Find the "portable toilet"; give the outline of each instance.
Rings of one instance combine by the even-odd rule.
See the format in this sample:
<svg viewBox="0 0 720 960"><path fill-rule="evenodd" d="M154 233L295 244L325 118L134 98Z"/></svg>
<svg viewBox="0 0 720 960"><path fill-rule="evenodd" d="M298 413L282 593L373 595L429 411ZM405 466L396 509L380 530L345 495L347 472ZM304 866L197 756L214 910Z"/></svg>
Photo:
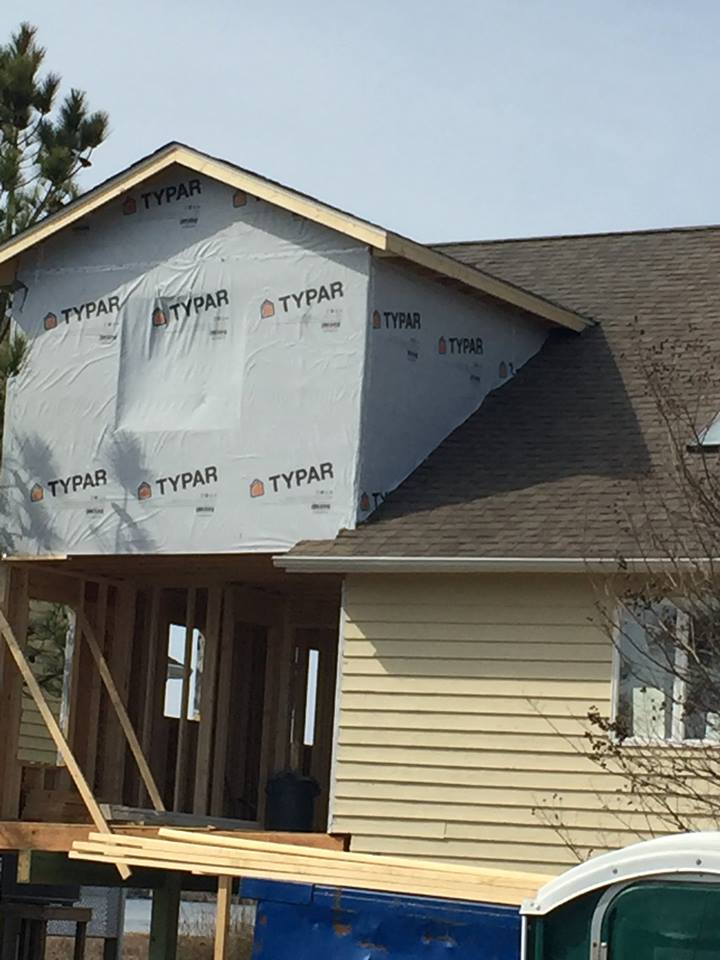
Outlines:
<svg viewBox="0 0 720 960"><path fill-rule="evenodd" d="M535 897L522 905L522 960L713 960L720 957L720 832L696 832L670 836L641 842L582 863L544 885Z"/></svg>

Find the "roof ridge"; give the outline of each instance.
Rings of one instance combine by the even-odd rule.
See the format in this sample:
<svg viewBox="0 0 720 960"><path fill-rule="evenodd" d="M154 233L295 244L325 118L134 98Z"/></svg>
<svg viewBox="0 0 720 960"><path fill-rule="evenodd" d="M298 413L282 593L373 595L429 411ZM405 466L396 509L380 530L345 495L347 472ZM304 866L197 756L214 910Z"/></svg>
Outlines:
<svg viewBox="0 0 720 960"><path fill-rule="evenodd" d="M431 242L427 244L430 248L512 244L527 242L550 242L558 240L567 240L589 238L630 236L672 233L706 232L720 229L720 224L699 224L692 225L668 227L646 228L612 231L600 231L581 233L574 233L498 238L493 239Z"/></svg>

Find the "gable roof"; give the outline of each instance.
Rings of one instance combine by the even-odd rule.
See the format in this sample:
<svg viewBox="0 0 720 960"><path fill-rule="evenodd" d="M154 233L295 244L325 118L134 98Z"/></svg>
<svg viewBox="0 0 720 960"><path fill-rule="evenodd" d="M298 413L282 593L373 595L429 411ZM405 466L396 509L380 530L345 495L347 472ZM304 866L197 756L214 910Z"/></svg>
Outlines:
<svg viewBox="0 0 720 960"><path fill-rule="evenodd" d="M442 252L558 299L600 322L577 337L558 330L508 384L495 391L386 501L366 523L354 531L344 531L333 541L301 543L277 562L288 569L537 569L584 569L589 560L616 564L616 557L637 557L641 545L627 518L648 522L648 503L656 503L665 523L669 504L678 492L672 476L668 435L639 364L638 337L640 331L650 349L664 341L685 341L693 330L708 358L720 356L720 227L686 229L463 244L441 245ZM720 387L714 383L716 405L697 413L710 418L720 406Z"/></svg>
<svg viewBox="0 0 720 960"><path fill-rule="evenodd" d="M131 190L145 180L176 164L224 183L353 238L370 247L379 255L404 260L449 282L512 305L561 326L578 332L592 322L570 308L524 289L510 280L497 277L471 263L454 258L439 248L430 248L223 160L217 159L180 143L173 141L87 192L57 212L0 245L0 284L10 284L14 278L18 257L26 250Z"/></svg>

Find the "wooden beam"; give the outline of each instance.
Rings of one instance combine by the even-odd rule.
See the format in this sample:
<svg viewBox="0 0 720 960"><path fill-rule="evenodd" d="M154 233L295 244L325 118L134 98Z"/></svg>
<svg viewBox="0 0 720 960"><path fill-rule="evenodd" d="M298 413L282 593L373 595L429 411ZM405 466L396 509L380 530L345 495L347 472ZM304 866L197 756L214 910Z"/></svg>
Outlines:
<svg viewBox="0 0 720 960"><path fill-rule="evenodd" d="M88 824L68 824L13 820L0 822L0 852L19 850L29 850L59 852L68 852L75 841L87 841L94 828ZM269 841L317 849L343 850L344 838L325 834L248 831L206 831L196 826L192 832L215 832L223 835L242 836L262 841ZM124 825L113 825L113 835L153 838L158 836L160 827L156 825Z"/></svg>
<svg viewBox="0 0 720 960"><path fill-rule="evenodd" d="M200 710L193 805L193 813L202 815L207 813L209 808L209 794L214 735L216 724L216 702L223 591L222 586L209 587L208 594L206 620L204 632L203 667L201 678Z"/></svg>
<svg viewBox="0 0 720 960"><path fill-rule="evenodd" d="M223 622L219 654L220 660L216 713L210 811L212 815L220 816L224 813L225 776L228 742L228 734L235 633L236 609L234 596L227 592L223 613Z"/></svg>
<svg viewBox="0 0 720 960"><path fill-rule="evenodd" d="M12 665L10 653L3 644L0 662L0 816L11 818L19 816L22 767L18 759L18 754L22 708L22 681ZM28 589L29 576L27 568L13 568L5 565L4 595L0 597L0 603L5 611L22 649L26 647L29 614Z"/></svg>
<svg viewBox="0 0 720 960"><path fill-rule="evenodd" d="M11 627L2 611L0 611L0 631L22 677L56 747L62 758L98 831L104 834L111 834L110 829L75 758L65 738L40 689L39 685ZM125 880L130 874L125 866L118 871Z"/></svg>
<svg viewBox="0 0 720 960"><path fill-rule="evenodd" d="M230 923L232 888L233 881L231 877L220 876L218 879L216 909L216 918L213 960L227 960Z"/></svg>
<svg viewBox="0 0 720 960"><path fill-rule="evenodd" d="M89 677L86 678L89 699L86 734L87 740L87 751L85 759L85 774L91 787L95 785L95 778L97 767L98 751L100 746L98 736L99 730L101 695L101 677L91 669ZM108 584L100 581L97 585L97 596L94 613L94 619L96 626L95 633L99 649L103 650L105 646L106 634L108 599ZM83 629L82 625L83 621L78 619L81 634ZM87 616L83 622L88 623Z"/></svg>
<svg viewBox="0 0 720 960"><path fill-rule="evenodd" d="M275 727L274 763L277 769L283 769L288 765L290 758L290 735L291 697L295 650L294 627L290 621L288 611L284 610L276 666L278 694Z"/></svg>
<svg viewBox="0 0 720 960"><path fill-rule="evenodd" d="M145 671L145 678L141 735L141 748L144 756L149 756L152 742L154 707L154 702L156 694L156 672L159 624L160 588L153 586L149 592L149 617L146 603L146 617L145 650L146 654ZM138 791L138 805L142 805L145 791L141 782Z"/></svg>
<svg viewBox="0 0 720 960"><path fill-rule="evenodd" d="M83 610L78 612L78 622L96 664L100 676L137 765L144 784L152 801L155 810L160 811L165 810L160 794L124 704L120 696L92 627Z"/></svg>

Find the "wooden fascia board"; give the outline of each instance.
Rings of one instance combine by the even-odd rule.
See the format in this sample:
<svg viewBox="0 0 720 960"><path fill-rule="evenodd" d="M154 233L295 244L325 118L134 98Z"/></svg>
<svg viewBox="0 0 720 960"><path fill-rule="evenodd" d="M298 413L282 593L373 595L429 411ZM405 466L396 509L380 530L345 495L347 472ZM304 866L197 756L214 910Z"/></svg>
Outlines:
<svg viewBox="0 0 720 960"><path fill-rule="evenodd" d="M0 272L4 263L14 259L26 250L79 220L111 201L129 192L146 180L175 164L215 179L237 189L241 189L275 205L351 237L380 251L386 247L386 231L280 186L184 147L175 147L146 161L127 173L92 191L84 198L53 215L20 235L0 250Z"/></svg>
<svg viewBox="0 0 720 960"><path fill-rule="evenodd" d="M23 252L88 215L100 207L135 189L138 185L173 165L179 165L199 174L205 175L354 239L381 253L410 261L437 274L451 278L485 294L515 306L558 325L577 331L584 329L590 322L579 315L511 284L413 241L393 233L219 160L204 155L184 146L173 146L92 191L87 195L4 245L0 252L0 284L11 283L15 276L17 259Z"/></svg>
<svg viewBox="0 0 720 960"><path fill-rule="evenodd" d="M564 327L579 332L591 325L591 321L572 311L544 299L528 291L406 238L388 232L385 255L405 259L436 273L449 277L485 294Z"/></svg>
<svg viewBox="0 0 720 960"><path fill-rule="evenodd" d="M334 230L380 250L385 250L388 236L384 229L357 218L257 176L235 168L228 164L196 153L186 148L179 148L174 162L249 193L254 196Z"/></svg>

